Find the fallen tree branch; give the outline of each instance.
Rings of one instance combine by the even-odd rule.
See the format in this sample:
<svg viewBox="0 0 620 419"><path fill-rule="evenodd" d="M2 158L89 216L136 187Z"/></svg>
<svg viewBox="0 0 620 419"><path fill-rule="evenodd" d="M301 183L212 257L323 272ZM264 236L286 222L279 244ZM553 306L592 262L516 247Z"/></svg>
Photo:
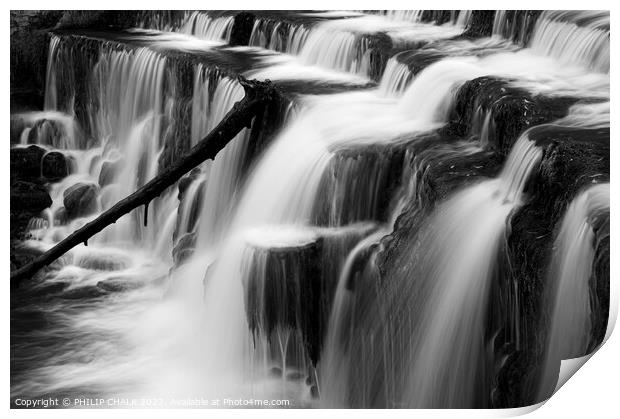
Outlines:
<svg viewBox="0 0 620 419"><path fill-rule="evenodd" d="M122 216L143 205L148 212L148 203L159 196L169 187L178 181L182 176L207 159L212 159L244 128L250 128L253 119L268 101L273 97L275 91L271 82L248 81L243 79L239 79L240 84L244 87L245 95L241 101L237 102L217 126L185 155L168 168L139 189L117 203L98 217L77 230L33 261L11 273L11 283L17 283L23 279L31 277L38 271L51 263L80 243L87 243L88 239L102 230L109 225L114 223Z"/></svg>

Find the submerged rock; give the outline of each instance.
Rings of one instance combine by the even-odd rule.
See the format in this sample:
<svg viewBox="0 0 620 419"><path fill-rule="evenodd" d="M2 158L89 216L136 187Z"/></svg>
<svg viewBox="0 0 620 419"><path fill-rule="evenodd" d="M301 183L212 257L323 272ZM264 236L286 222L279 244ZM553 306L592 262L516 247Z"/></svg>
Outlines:
<svg viewBox="0 0 620 419"><path fill-rule="evenodd" d="M194 252L196 243L196 233L187 233L182 236L177 242L173 249L172 253L173 257L174 265L178 266L184 263L188 259L189 259Z"/></svg>
<svg viewBox="0 0 620 419"><path fill-rule="evenodd" d="M77 255L75 259L75 264L80 267L85 269L101 271L116 271L124 269L130 266L131 262L129 258L117 252L109 253L98 251L91 252L87 252Z"/></svg>
<svg viewBox="0 0 620 419"><path fill-rule="evenodd" d="M111 278L97 282L97 287L109 292L121 292L133 290L141 287L145 284L143 282L135 278L125 277L121 277L117 278Z"/></svg>
<svg viewBox="0 0 620 419"><path fill-rule="evenodd" d="M59 296L60 298L73 300L82 299L88 299L97 298L102 296L107 295L107 291L97 286L86 286L84 287L76 288L68 290Z"/></svg>
<svg viewBox="0 0 620 419"><path fill-rule="evenodd" d="M97 196L99 189L97 185L88 183L77 183L63 192L63 203L67 214L69 218L74 218L89 215L93 213L97 210Z"/></svg>
<svg viewBox="0 0 620 419"><path fill-rule="evenodd" d="M100 188L110 184L114 181L115 174L118 173L124 162L122 159L118 159L114 161L104 161L101 166L98 181Z"/></svg>
<svg viewBox="0 0 620 419"><path fill-rule="evenodd" d="M49 145L55 147L60 147L64 138L63 128L59 127L57 121L45 119L40 119L32 127L28 135L28 143Z"/></svg>

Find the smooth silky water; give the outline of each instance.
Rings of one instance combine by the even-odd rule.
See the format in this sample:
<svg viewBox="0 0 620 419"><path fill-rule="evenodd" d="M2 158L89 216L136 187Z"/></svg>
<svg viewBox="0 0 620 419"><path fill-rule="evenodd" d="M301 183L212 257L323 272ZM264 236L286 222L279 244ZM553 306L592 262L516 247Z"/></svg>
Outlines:
<svg viewBox="0 0 620 419"><path fill-rule="evenodd" d="M368 44L364 35L384 32L395 42L442 42L465 31L472 15L462 11L442 26L420 22L421 13L331 13L322 23L288 27L288 33L257 18L248 47L230 47L231 52L261 51L260 65L244 73L247 77L280 81L337 83L366 89L331 94L295 96L295 108L279 133L244 174L249 130L242 131L213 161L202 164L180 207L174 187L150 204L147 224L140 208L60 259L56 270L25 292L24 299L58 286L55 298L32 298L32 302L12 309L14 351L21 354L13 369L11 394L85 394L118 396L292 399L296 406L374 406L370 377L387 362L380 385L387 407L469 407L477 402L471 389L488 362L481 335L489 285L510 217L525 202L524 185L541 158L542 151L522 132L499 175L459 191L438 206L412 246L412 252L426 249L411 272L397 273L384 303L392 305L375 318L351 318L353 299L346 284L357 258L391 232L403 206L411 197L415 173L406 172L390 204L387 220L374 219L373 199L341 204L339 189L324 187L332 171L342 166L344 180L375 199L379 192L354 180L371 167L338 165L339 151L398 146L440 128L447 122L459 85L487 74L508 77L513 85L538 93L609 98L608 45L599 33L605 18L588 16L593 22L582 31L567 30L571 16L542 15L528 48L504 50L480 57L463 57L448 45L446 57L417 74L392 56L377 87L370 82ZM59 92L72 87L60 85L62 38L51 37L44 113L22 115L22 145L44 142L28 134L37 120L48 119L63 127L62 141L44 146L65 151L76 163L71 175L50 187L53 204L41 222L34 220L29 245L45 250L156 175L176 101L165 87L165 72L172 71L164 50L198 51L223 46L230 36L232 18L189 13L182 25L161 27L149 46L131 49L102 48L93 70L91 126L95 143L85 146L71 104L61 104ZM293 275L295 282L275 285L301 287L309 272L303 263L283 263L280 272L272 269L275 254L287 261L298 261L319 242L330 244L314 261L331 267L330 279L335 285L319 364L314 366L299 325L280 312L270 319L248 317L248 300L259 312L271 309L273 280ZM244 94L236 80L222 75L214 77L207 65L194 66L191 106L191 145L200 141ZM77 182L97 182L102 163L122 160L110 183L99 190L97 212L64 224L57 221L64 190ZM196 250L184 264L174 265L171 249L185 233L196 234ZM610 112L602 103L574 110L573 124ZM481 142L454 152L466 154L486 146L491 128L488 115L480 116ZM372 343L352 334L360 324L384 339L376 352ZM554 264L563 267L568 259L564 235L582 234L567 226ZM498 47L495 40L466 41L471 50ZM331 211L326 223L317 214L317 202L326 202ZM368 381L349 382L354 368ZM428 279L414 286L408 283L412 274ZM505 33L504 23L496 18L495 34ZM580 249L580 258L588 259L587 249ZM99 292L106 287L122 292Z"/></svg>

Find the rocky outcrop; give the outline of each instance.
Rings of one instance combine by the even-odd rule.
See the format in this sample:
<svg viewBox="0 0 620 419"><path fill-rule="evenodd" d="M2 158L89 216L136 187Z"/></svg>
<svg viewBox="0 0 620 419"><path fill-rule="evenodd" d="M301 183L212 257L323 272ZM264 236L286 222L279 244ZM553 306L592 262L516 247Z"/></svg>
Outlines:
<svg viewBox="0 0 620 419"><path fill-rule="evenodd" d="M97 185L88 183L77 183L64 191L63 196L63 203L68 217L71 218L81 217L89 215L93 213L97 210L97 196L99 189Z"/></svg>
<svg viewBox="0 0 620 419"><path fill-rule="evenodd" d="M11 183L10 192L11 233L11 239L21 239L29 222L32 217L37 216L45 209L51 206L52 201L46 188L42 185L37 183L24 181L16 181Z"/></svg>
<svg viewBox="0 0 620 419"><path fill-rule="evenodd" d="M594 183L608 182L610 170L609 153L609 128L591 129L551 126L542 126L531 131L531 138L544 148L544 154L539 169L531 178L526 188L530 199L511 219L511 232L507 239L507 258L509 265L504 266L504 281L495 284L490 310L491 330L497 330L499 334L495 344L498 349L497 357L507 359L497 373L497 382L493 402L495 407L518 407L538 402L537 385L548 330L549 306L545 301L546 278L554 240L567 206L582 189ZM591 339L594 345L601 342L607 322L609 294L604 292L609 288L608 254L605 227L598 230L596 261L591 284L593 298L595 333ZM516 316L499 296L520 302Z"/></svg>
<svg viewBox="0 0 620 419"><path fill-rule="evenodd" d="M41 164L43 157L46 153L46 150L36 145L30 145L32 146L24 147L12 148L10 152L10 170L11 178L15 178L21 180L36 179L41 177Z"/></svg>
<svg viewBox="0 0 620 419"><path fill-rule="evenodd" d="M42 109L45 84L46 64L49 45L48 29L54 28L63 11L43 11L28 10L24 11L12 10L10 14L10 59L11 113L17 112L29 109Z"/></svg>
<svg viewBox="0 0 620 419"><path fill-rule="evenodd" d="M494 77L485 76L468 81L459 89L449 123L445 128L446 134L461 137L466 137L471 133L471 129L477 113L483 113L490 112L494 129L489 139L488 147L497 151L503 156L507 155L520 134L530 127L558 119L566 115L569 107L575 103L577 99L572 97L553 97L533 94L525 90L511 85L509 80L505 80Z"/></svg>
<svg viewBox="0 0 620 419"><path fill-rule="evenodd" d="M233 46L248 45L256 17L253 13L244 11L235 15L234 21L231 33L229 45Z"/></svg>
<svg viewBox="0 0 620 419"><path fill-rule="evenodd" d="M496 11L492 10L472 10L471 20L467 29L463 35L464 37L473 38L491 36L493 29L494 20Z"/></svg>

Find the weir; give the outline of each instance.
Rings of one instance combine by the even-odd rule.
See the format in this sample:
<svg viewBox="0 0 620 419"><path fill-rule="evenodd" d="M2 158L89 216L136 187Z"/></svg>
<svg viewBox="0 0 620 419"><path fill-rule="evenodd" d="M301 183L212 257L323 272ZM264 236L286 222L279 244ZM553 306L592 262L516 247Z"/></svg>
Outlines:
<svg viewBox="0 0 620 419"><path fill-rule="evenodd" d="M201 164L147 205L126 215L40 272L12 294L12 362L11 397L75 392L108 396L126 392L136 397L289 398L295 407L450 408L516 407L538 402L556 382L558 360L586 354L598 345L608 294L608 248L598 216L608 214L609 164L609 14L599 12L459 11L382 11L270 12L150 11L98 24L85 29L56 27L48 40L44 106L11 115L12 259L12 269L22 265L21 252L43 252L163 172L214 129L243 96L243 80L271 80L276 91L261 113L211 160ZM28 318L32 315L47 319L45 327ZM569 316L561 307L580 307ZM30 208L18 215L15 204Z"/></svg>

